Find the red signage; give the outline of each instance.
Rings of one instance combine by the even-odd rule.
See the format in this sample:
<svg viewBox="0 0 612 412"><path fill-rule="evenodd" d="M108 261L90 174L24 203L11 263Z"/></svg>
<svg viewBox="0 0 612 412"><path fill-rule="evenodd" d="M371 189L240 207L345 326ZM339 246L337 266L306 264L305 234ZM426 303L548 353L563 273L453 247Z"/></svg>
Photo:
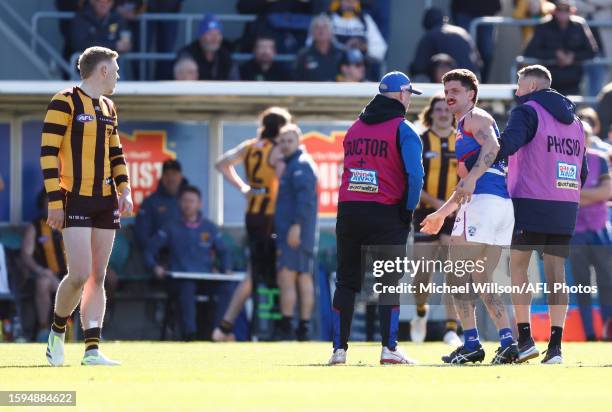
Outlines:
<svg viewBox="0 0 612 412"><path fill-rule="evenodd" d="M156 189L162 173L162 165L165 160L172 159L176 159L176 153L167 147L167 136L166 131L160 130L149 130L143 131L137 130L131 135L120 132L120 137L129 171L135 213L144 199L144 198Z"/></svg>
<svg viewBox="0 0 612 412"><path fill-rule="evenodd" d="M304 134L301 142L317 164L319 173L318 191L319 203L319 217L335 217L337 213L339 187L341 183L341 177L343 169L343 140L345 133L344 131L336 131L329 136L316 132L309 132Z"/></svg>

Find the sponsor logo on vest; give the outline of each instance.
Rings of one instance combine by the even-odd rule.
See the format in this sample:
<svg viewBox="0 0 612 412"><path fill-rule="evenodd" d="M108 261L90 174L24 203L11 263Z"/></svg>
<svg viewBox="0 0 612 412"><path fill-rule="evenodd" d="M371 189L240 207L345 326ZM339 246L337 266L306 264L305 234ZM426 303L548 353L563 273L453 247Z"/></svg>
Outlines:
<svg viewBox="0 0 612 412"><path fill-rule="evenodd" d="M378 186L377 171L373 170L365 169L350 168L349 170L351 174L349 178L349 183L348 190L351 191L371 193L378 193Z"/></svg>
<svg viewBox="0 0 612 412"><path fill-rule="evenodd" d="M84 113L82 114L77 115L76 120L80 122L85 123L90 122L94 120L94 115Z"/></svg>
<svg viewBox="0 0 612 412"><path fill-rule="evenodd" d="M577 165L564 162L557 162L557 176L556 187L560 189L578 190L577 173Z"/></svg>

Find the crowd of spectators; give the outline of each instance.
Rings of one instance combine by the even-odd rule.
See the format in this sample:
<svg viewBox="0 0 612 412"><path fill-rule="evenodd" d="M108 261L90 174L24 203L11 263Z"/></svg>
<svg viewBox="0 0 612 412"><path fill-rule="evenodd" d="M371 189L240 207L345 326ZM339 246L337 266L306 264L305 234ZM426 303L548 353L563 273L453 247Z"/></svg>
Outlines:
<svg viewBox="0 0 612 412"><path fill-rule="evenodd" d="M195 38L188 44L180 44L177 20L146 21L147 39L141 39L139 16L144 13L180 13L184 0L56 0L57 10L77 12L74 20L60 20L60 31L64 38L63 56L67 59L91 45L102 45L121 52L152 52L164 54L159 60L147 61L145 74L139 71L143 66L131 60L127 67L128 79L181 80L323 81L377 81L386 64L390 27L390 0L240 0L236 2L236 13L256 16L246 24L239 38L226 38L222 22L214 14L204 14L195 31ZM612 27L589 27L585 21L604 22L612 20L612 2L599 0L513 0L512 18L534 20L534 25L521 27L523 51L518 53L547 65L553 73L553 87L566 94L580 94L585 73L584 93L594 97L608 80L609 65L583 64L596 57L612 59ZM491 67L498 42L494 25L479 24L474 40L469 33L475 19L485 16L496 16L502 12L502 0L451 0L448 10L432 8L425 11L422 18L423 34L416 42L415 52L407 70L418 81L438 81L440 74L453 68L467 68L476 73L483 84L491 79Z"/></svg>

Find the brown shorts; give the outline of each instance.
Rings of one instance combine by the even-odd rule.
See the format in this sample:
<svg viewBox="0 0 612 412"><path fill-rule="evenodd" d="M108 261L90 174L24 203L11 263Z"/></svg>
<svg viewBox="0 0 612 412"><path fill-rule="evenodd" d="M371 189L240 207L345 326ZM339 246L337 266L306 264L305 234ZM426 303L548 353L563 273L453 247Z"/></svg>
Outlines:
<svg viewBox="0 0 612 412"><path fill-rule="evenodd" d="M118 207L118 200L115 192L109 196L87 196L77 195L63 190L64 194L63 202L64 210L64 228L73 227L87 227L103 229L120 229L120 215Z"/></svg>

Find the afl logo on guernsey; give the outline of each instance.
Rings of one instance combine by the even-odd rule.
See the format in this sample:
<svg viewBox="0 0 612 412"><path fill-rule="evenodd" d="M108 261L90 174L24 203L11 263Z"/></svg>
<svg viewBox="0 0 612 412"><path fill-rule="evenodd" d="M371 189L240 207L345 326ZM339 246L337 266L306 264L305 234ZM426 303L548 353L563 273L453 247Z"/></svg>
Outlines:
<svg viewBox="0 0 612 412"><path fill-rule="evenodd" d="M94 116L89 114L83 113L84 114L79 114L76 118L77 121L84 123L86 123L94 120Z"/></svg>

